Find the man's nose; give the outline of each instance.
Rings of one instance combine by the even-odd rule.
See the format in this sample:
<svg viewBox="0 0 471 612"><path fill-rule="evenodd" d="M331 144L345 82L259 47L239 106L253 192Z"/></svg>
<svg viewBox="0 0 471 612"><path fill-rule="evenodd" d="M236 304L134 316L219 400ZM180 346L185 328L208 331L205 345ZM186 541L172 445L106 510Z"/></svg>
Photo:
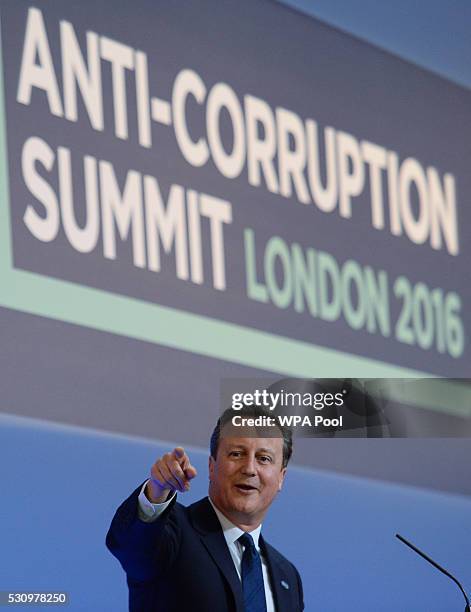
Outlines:
<svg viewBox="0 0 471 612"><path fill-rule="evenodd" d="M242 470L245 475L249 475L254 476L256 473L256 459L255 455L251 455L249 454L245 457L245 461L244 461L242 466Z"/></svg>

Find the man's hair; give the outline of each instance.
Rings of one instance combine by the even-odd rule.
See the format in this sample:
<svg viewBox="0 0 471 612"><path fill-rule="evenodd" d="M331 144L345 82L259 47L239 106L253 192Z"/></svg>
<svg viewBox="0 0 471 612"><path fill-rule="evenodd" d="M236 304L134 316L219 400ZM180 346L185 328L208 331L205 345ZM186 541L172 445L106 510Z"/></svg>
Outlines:
<svg viewBox="0 0 471 612"><path fill-rule="evenodd" d="M231 408L227 408L218 419L210 439L210 452L212 459L216 459L221 433L224 426L231 421L234 416L239 415L245 418L270 417L274 416L265 409L259 406L243 406L242 409L236 411ZM283 426L276 420L276 426L280 432L283 440L282 468L286 467L292 455L292 432L290 428ZM266 431L266 428L263 427L259 429ZM253 428L255 432L260 428ZM271 437L274 437L271 431ZM255 434L251 437L257 437Z"/></svg>

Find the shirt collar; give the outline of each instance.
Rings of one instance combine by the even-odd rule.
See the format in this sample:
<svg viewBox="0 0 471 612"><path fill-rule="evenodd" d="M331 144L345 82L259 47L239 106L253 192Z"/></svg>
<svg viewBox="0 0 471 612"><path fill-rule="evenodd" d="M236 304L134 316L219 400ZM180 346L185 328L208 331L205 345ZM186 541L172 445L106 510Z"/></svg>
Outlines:
<svg viewBox="0 0 471 612"><path fill-rule="evenodd" d="M225 539L229 546L237 541L240 536L245 533L244 531L235 525L218 509L210 498L208 498L217 516L222 528ZM259 545L259 539L262 525L260 524L257 528L252 531L248 532L252 537L257 551L260 552Z"/></svg>

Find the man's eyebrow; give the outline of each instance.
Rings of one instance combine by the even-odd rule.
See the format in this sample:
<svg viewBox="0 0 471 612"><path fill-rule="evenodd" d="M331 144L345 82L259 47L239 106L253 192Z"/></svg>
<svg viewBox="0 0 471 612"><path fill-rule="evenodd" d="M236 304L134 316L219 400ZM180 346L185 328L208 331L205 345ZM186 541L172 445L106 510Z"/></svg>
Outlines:
<svg viewBox="0 0 471 612"><path fill-rule="evenodd" d="M267 453L272 455L276 454L274 450L273 449L265 448L257 448L256 451L258 453ZM242 444L231 444L228 449L228 450L232 450L237 449L247 450L247 446L246 446Z"/></svg>

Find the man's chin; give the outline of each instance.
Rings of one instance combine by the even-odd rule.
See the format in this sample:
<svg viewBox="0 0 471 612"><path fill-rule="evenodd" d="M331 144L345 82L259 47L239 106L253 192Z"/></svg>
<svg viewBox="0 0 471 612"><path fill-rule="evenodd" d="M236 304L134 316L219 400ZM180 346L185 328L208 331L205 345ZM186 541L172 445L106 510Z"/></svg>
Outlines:
<svg viewBox="0 0 471 612"><path fill-rule="evenodd" d="M232 501L234 510L241 513L246 514L251 514L257 511L258 502L258 495L253 494L251 495L239 495L235 496Z"/></svg>

